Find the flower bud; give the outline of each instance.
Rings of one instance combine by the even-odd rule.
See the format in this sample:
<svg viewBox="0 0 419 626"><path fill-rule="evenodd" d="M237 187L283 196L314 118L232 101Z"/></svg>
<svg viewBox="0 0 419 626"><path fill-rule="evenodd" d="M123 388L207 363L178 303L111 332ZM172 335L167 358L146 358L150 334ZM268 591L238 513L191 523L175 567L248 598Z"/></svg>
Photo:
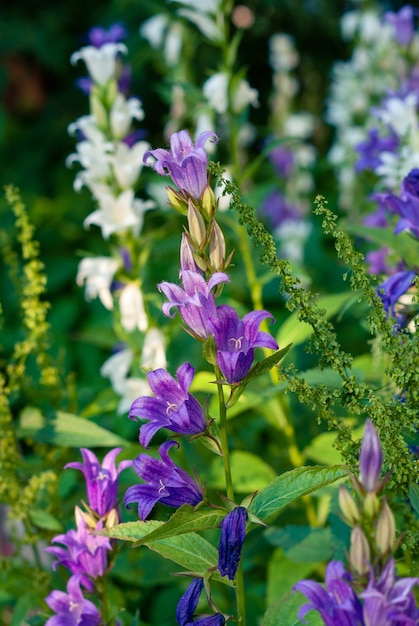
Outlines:
<svg viewBox="0 0 419 626"><path fill-rule="evenodd" d="M180 262L181 270L196 271L200 271L200 269L197 265L195 259L194 252L189 240L187 233L182 233L182 236L180 250Z"/></svg>
<svg viewBox="0 0 419 626"><path fill-rule="evenodd" d="M365 515L372 519L376 517L379 511L380 506L380 502L378 498L375 493L367 493L363 501L363 508Z"/></svg>
<svg viewBox="0 0 419 626"><path fill-rule="evenodd" d="M119 524L119 516L117 511L114 507L107 515L106 518L105 527L108 529L112 528L117 525Z"/></svg>
<svg viewBox="0 0 419 626"><path fill-rule="evenodd" d="M215 197L214 193L212 189L209 185L206 185L202 195L201 202L205 215L208 220L213 217L216 209L216 204Z"/></svg>
<svg viewBox="0 0 419 626"><path fill-rule="evenodd" d="M83 519L86 524L88 528L95 529L97 525L97 520L92 513L83 511L80 507L76 506L75 509L75 519L77 527L79 527Z"/></svg>
<svg viewBox="0 0 419 626"><path fill-rule="evenodd" d="M360 513L356 503L353 498L345 487L341 484L339 491L339 505L342 512L347 522L351 525L355 525L360 519Z"/></svg>
<svg viewBox="0 0 419 626"><path fill-rule="evenodd" d="M219 271L223 271L225 263L226 249L225 241L223 233L217 222L213 219L211 226L211 233L209 243L209 255L212 268L215 272Z"/></svg>
<svg viewBox="0 0 419 626"><path fill-rule="evenodd" d="M369 418L366 423L360 454L360 481L367 492L377 492L380 487L380 476L382 468L383 458L380 441L377 433Z"/></svg>
<svg viewBox="0 0 419 626"><path fill-rule="evenodd" d="M396 535L396 529L394 516L385 498L383 499L381 512L377 521L376 532L376 542L379 549L382 554L392 553L394 547Z"/></svg>
<svg viewBox="0 0 419 626"><path fill-rule="evenodd" d="M108 115L105 107L102 100L99 95L98 87L94 85L91 90L90 97L90 108L93 116L94 116L97 126L102 129L106 129L108 122Z"/></svg>
<svg viewBox="0 0 419 626"><path fill-rule="evenodd" d="M202 216L196 208L193 202L189 198L188 205L188 215L187 213L188 220L189 232L192 239L192 242L196 244L198 248L204 244L206 240L206 228L204 220Z"/></svg>
<svg viewBox="0 0 419 626"><path fill-rule="evenodd" d="M167 194L169 203L172 208L184 215L187 215L187 204L183 195L169 186L167 186L166 189Z"/></svg>
<svg viewBox="0 0 419 626"><path fill-rule="evenodd" d="M370 549L368 541L362 529L357 525L352 530L350 538L350 545L349 560L352 567L358 574L362 575L368 572L368 567L370 560Z"/></svg>

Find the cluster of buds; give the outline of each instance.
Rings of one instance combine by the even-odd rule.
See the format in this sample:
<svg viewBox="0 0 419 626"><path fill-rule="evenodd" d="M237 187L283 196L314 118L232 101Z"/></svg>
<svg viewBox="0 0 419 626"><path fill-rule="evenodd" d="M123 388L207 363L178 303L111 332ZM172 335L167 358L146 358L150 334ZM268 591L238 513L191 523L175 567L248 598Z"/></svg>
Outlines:
<svg viewBox="0 0 419 626"><path fill-rule="evenodd" d="M171 134L170 143L170 151L163 149L148 150L144 156L144 162L149 163L150 157L154 158L153 166L156 172L162 175L169 175L178 189L174 189L168 185L166 189L170 206L187 217L188 225L186 235L196 267L210 276L215 273L225 271L232 259L232 252L227 258L225 239L222 231L214 216L217 210L218 202L212 189L209 184L207 171L208 157L203 146L209 140L218 141L217 135L210 131L204 131L198 136L195 146L186 130Z"/></svg>

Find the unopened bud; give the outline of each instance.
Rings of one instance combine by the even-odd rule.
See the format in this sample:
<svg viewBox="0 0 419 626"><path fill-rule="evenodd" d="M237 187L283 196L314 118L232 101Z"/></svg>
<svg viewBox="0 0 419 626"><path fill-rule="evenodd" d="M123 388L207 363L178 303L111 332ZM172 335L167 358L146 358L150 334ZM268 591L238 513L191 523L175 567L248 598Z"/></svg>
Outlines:
<svg viewBox="0 0 419 626"><path fill-rule="evenodd" d="M350 541L350 546L349 559L352 567L360 576L368 572L368 568L370 561L370 549L368 541L363 531L359 526L355 526L351 532Z"/></svg>
<svg viewBox="0 0 419 626"><path fill-rule="evenodd" d="M101 129L106 129L108 122L108 116L106 108L103 103L99 93L98 87L95 85L93 85L91 90L90 97L90 107L92 114L95 119L96 125Z"/></svg>
<svg viewBox="0 0 419 626"><path fill-rule="evenodd" d="M349 524L354 525L360 520L360 513L357 505L353 498L345 487L341 484L339 491L339 505L342 512L346 520Z"/></svg>
<svg viewBox="0 0 419 626"><path fill-rule="evenodd" d="M383 499L381 512L376 524L376 542L379 549L382 554L392 553L395 544L396 532L395 520L393 513L385 499Z"/></svg>
<svg viewBox="0 0 419 626"><path fill-rule="evenodd" d="M95 519L94 515L88 512L83 511L80 507L76 506L75 509L75 519L77 528L83 520L90 529L95 529L97 524L97 519Z"/></svg>
<svg viewBox="0 0 419 626"><path fill-rule="evenodd" d="M196 263L193 250L187 234L183 232L182 236L180 250L180 262L181 270L195 271L199 271L199 268Z"/></svg>
<svg viewBox="0 0 419 626"><path fill-rule="evenodd" d="M365 429L360 452L360 475L359 480L367 492L377 492L380 488L380 478L383 461L383 455L380 440L372 422L368 419L366 422Z"/></svg>
<svg viewBox="0 0 419 626"><path fill-rule="evenodd" d="M379 511L380 506L380 502L378 498L375 493L367 493L364 498L363 503L363 509L365 513L368 517L372 518L376 517Z"/></svg>
<svg viewBox="0 0 419 626"><path fill-rule="evenodd" d="M189 232L192 239L192 243L195 243L198 248L204 244L206 240L206 228L204 220L202 216L196 208L194 204L190 198L188 204L188 211L187 215L188 219Z"/></svg>
<svg viewBox="0 0 419 626"><path fill-rule="evenodd" d="M169 186L167 186L166 189L167 194L169 203L172 208L179 212L183 215L187 215L188 210L187 203L183 195Z"/></svg>
<svg viewBox="0 0 419 626"><path fill-rule="evenodd" d="M114 507L107 515L106 518L105 527L108 529L112 528L117 525L119 524L119 516L117 511Z"/></svg>
<svg viewBox="0 0 419 626"><path fill-rule="evenodd" d="M211 234L209 244L209 255L212 268L216 271L221 271L224 269L226 252L226 248L225 239L223 233L221 229L215 220L212 220L211 229Z"/></svg>
<svg viewBox="0 0 419 626"><path fill-rule="evenodd" d="M211 187L207 185L204 190L201 198L201 202L205 215L208 220L215 214L216 206L215 196L213 191Z"/></svg>

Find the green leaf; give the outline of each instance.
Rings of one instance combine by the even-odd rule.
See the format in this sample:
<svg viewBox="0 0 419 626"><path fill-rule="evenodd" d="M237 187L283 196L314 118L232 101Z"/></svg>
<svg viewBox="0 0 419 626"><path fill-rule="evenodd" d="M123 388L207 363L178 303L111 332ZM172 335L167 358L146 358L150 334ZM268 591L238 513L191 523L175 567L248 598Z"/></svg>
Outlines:
<svg viewBox="0 0 419 626"><path fill-rule="evenodd" d="M267 594L266 603L268 606L276 602L278 598L284 594L289 592L294 584L303 579L308 578L317 565L316 563L302 562L297 563L288 558L280 548L274 550L268 565L267 576Z"/></svg>
<svg viewBox="0 0 419 626"><path fill-rule="evenodd" d="M283 474L274 479L268 486L256 495L249 508L249 512L264 520L278 513L292 502L303 496L307 495L340 479L348 476L346 469L341 465L335 465L330 467L324 467L318 466L297 468Z"/></svg>
<svg viewBox="0 0 419 626"><path fill-rule="evenodd" d="M409 489L408 494L411 505L418 515L419 513L419 485L415 483L410 483L409 485Z"/></svg>
<svg viewBox="0 0 419 626"><path fill-rule="evenodd" d="M128 447L130 442L107 430L90 420L82 418L70 413L58 411L51 418L43 416L39 409L32 407L27 407L20 413L17 432L18 438L29 438L41 443L47 443L65 447L113 447L117 446Z"/></svg>
<svg viewBox="0 0 419 626"><path fill-rule="evenodd" d="M285 347L275 352L275 353L256 364L243 379L240 383L232 387L231 390L230 396L226 404L227 409L228 408L232 407L237 401L242 394L249 383L268 372L283 359L291 348L291 344L289 344Z"/></svg>
<svg viewBox="0 0 419 626"><path fill-rule="evenodd" d="M59 532L63 530L60 522L52 515L48 512L44 510L40 509L31 509L28 514L31 521L36 527L48 530Z"/></svg>
<svg viewBox="0 0 419 626"><path fill-rule="evenodd" d="M264 488L274 479L276 475L275 471L258 456L250 452L237 450L232 452L230 457L231 469L235 491L242 493L250 493ZM215 458L211 466L207 482L208 486L214 489L224 489L225 485L225 477L222 459Z"/></svg>
<svg viewBox="0 0 419 626"><path fill-rule="evenodd" d="M316 611L311 611L306 614L303 622L298 619L298 612L301 606L308 602L301 594L290 592L281 598L267 609L262 622L262 626L325 626L320 614Z"/></svg>
<svg viewBox="0 0 419 626"><path fill-rule="evenodd" d="M299 320L300 311L298 310L290 315L282 325L276 338L279 345L283 345L290 342L295 346L300 344L310 337L313 331L312 326ZM347 303L354 298L353 292L346 292L342 293L324 296L318 299L318 307L325 310L325 319L328 319L338 313L343 307Z"/></svg>
<svg viewBox="0 0 419 626"><path fill-rule="evenodd" d="M196 510L191 506L186 504L177 509L176 511L164 525L155 530L151 533L137 541L133 546L136 547L156 540L188 533L196 531L200 531L213 528L217 528L221 523L226 513L213 509L206 509L200 508Z"/></svg>
<svg viewBox="0 0 419 626"><path fill-rule="evenodd" d="M279 528L271 527L265 531L265 537L271 544L282 548L286 557L290 559L295 563L310 563L323 562L332 558L334 549L334 538L330 528L312 528L308 526L289 525L283 528Z"/></svg>

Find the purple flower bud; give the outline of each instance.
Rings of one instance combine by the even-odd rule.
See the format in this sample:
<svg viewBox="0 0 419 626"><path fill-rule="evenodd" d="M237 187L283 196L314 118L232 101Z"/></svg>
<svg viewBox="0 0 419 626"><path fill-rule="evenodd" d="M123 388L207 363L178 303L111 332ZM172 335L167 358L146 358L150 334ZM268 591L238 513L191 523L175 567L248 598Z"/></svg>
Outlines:
<svg viewBox="0 0 419 626"><path fill-rule="evenodd" d="M374 427L369 418L366 422L360 453L360 475L359 480L367 492L376 492L380 486L380 478L383 462L383 458L380 440Z"/></svg>
<svg viewBox="0 0 419 626"><path fill-rule="evenodd" d="M267 318L274 319L269 312L261 310L252 312L246 315L240 321L236 312L231 306L221 305L217 309L217 317L212 317L208 322L214 336L217 350L216 354L218 366L228 382L232 384L239 382L246 376L253 362L255 347L263 347L273 349L278 349L278 345L274 338L268 333L259 330L260 323Z"/></svg>
<svg viewBox="0 0 419 626"><path fill-rule="evenodd" d="M169 449L174 446L179 447L178 443L174 441L167 441L159 447L160 460L141 453L133 462L133 467L138 474L146 483L129 487L125 495L125 506L138 501L138 513L141 520L145 520L148 516L156 503L160 502L168 506L177 508L184 504L197 505L203 498L201 490L189 475L182 469L174 464L168 455Z"/></svg>
<svg viewBox="0 0 419 626"><path fill-rule="evenodd" d="M155 171L162 175L170 175L173 181L182 192L188 194L194 198L200 199L208 181L207 174L208 157L204 149L205 142L210 138L214 141L218 141L217 135L210 131L205 131L200 134L195 145L193 143L187 131L183 130L182 131L171 134L170 143L170 151L163 149L150 150L144 154L144 163L146 163L150 156L156 159L153 165Z"/></svg>
<svg viewBox="0 0 419 626"><path fill-rule="evenodd" d="M167 428L177 433L188 435L200 434L206 430L206 421L200 404L188 391L194 377L194 369L189 363L185 363L177 369L178 383L165 369L158 369L147 374L147 378L151 389L156 397L139 397L132 405L129 415L131 419L137 417L149 420L148 424L141 426L140 431L140 443L146 448L154 435L160 428Z"/></svg>
<svg viewBox="0 0 419 626"><path fill-rule="evenodd" d="M180 274L184 289L173 283L163 282L158 285L158 289L168 298L169 302L163 304L162 311L167 316L172 316L171 310L174 306L178 307L179 312L183 320L197 338L206 339L213 333L209 324L209 320L216 315L217 310L214 297L211 291L213 287L223 282L229 282L229 278L226 274L219 272L213 274L207 283L204 278L200 273L188 270L181 270Z"/></svg>
<svg viewBox="0 0 419 626"><path fill-rule="evenodd" d="M44 626L99 626L101 622L101 617L99 612L95 605L90 601L84 598L80 588L80 576L72 576L67 583L67 593L57 590L52 591L45 600L48 605L56 614L56 615L48 619Z"/></svg>
<svg viewBox="0 0 419 626"><path fill-rule="evenodd" d="M109 43L117 43L123 41L127 36L127 32L124 26L119 23L115 23L107 30L101 27L96 26L90 29L88 33L88 43L93 46L97 48L101 48L104 44Z"/></svg>
<svg viewBox="0 0 419 626"><path fill-rule="evenodd" d="M210 616L206 616L200 617L196 620L193 619L194 613L198 604L199 598L203 588L204 582L202 578L194 578L180 599L176 611L176 619L178 626L189 626L193 625L204 626L224 626L225 622L225 618L221 614L217 613Z"/></svg>
<svg viewBox="0 0 419 626"><path fill-rule="evenodd" d="M122 461L116 469L115 462L117 455L121 452L122 448L115 448L106 454L101 465L93 452L85 448L80 448L84 463L76 462L68 463L64 468L71 468L81 470L85 477L88 501L91 508L94 511L101 517L117 506L117 493L119 473L132 465L132 461L128 460Z"/></svg>
<svg viewBox="0 0 419 626"><path fill-rule="evenodd" d="M223 520L221 526L221 535L218 552L218 568L222 577L227 575L230 580L234 580L240 560L242 547L245 537L246 532L247 508L239 506L233 509Z"/></svg>

